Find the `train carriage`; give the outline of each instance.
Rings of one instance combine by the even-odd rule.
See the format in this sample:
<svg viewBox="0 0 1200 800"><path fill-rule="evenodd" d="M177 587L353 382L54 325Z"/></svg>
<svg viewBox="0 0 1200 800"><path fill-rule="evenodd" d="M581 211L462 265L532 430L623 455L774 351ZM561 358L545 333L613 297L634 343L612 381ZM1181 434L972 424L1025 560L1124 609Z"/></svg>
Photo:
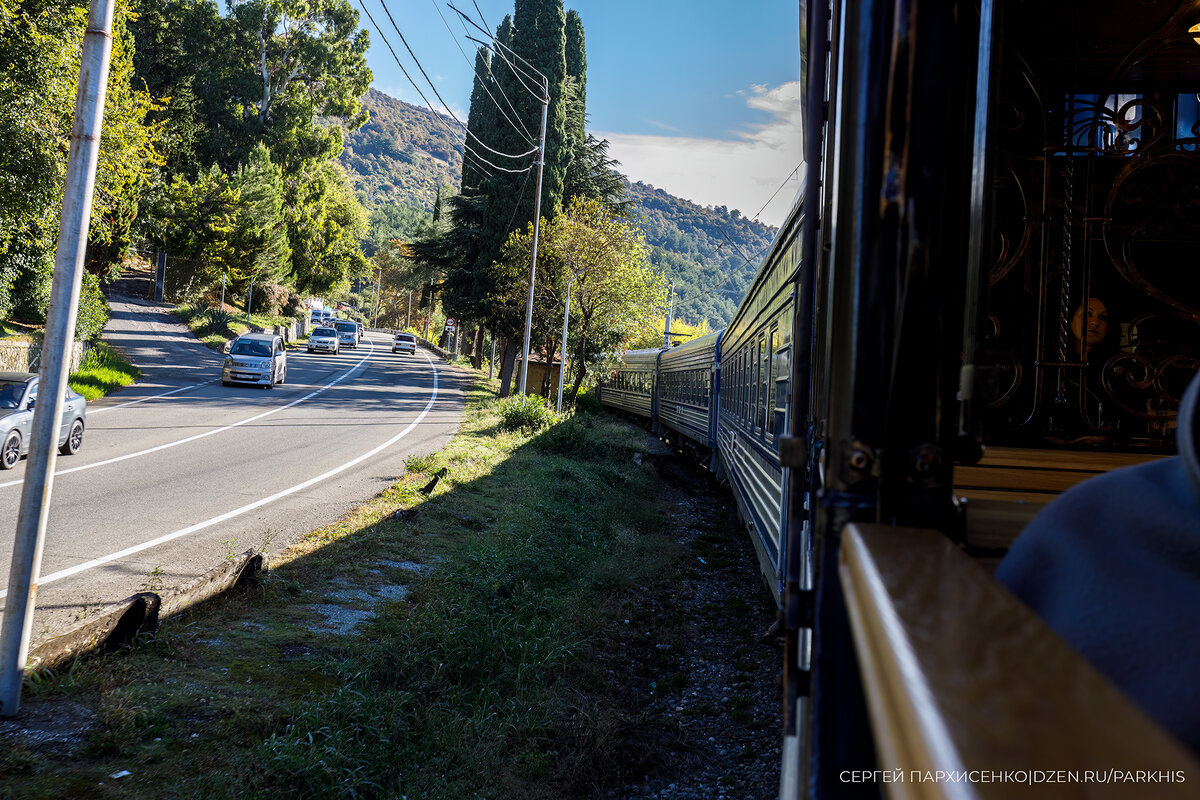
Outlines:
<svg viewBox="0 0 1200 800"><path fill-rule="evenodd" d="M783 477L778 451L780 438L786 433L790 400L790 359L793 348L793 327L800 248L799 233L802 216L798 205L777 235L746 296L720 342L722 373L716 440L723 472L733 489L741 517L750 530L764 576L778 602L780 596L783 548Z"/></svg>
<svg viewBox="0 0 1200 800"><path fill-rule="evenodd" d="M629 351L622 354L622 363L601 387L601 402L603 406L643 419L647 423L653 423L657 409L655 394L659 359L664 351L659 348Z"/></svg>
<svg viewBox="0 0 1200 800"><path fill-rule="evenodd" d="M681 439L680 444L693 450L700 456L714 453L717 405L715 401L720 385L719 348L723 331L717 331L684 343L663 352L659 365L659 382L657 423L664 430L675 433Z"/></svg>

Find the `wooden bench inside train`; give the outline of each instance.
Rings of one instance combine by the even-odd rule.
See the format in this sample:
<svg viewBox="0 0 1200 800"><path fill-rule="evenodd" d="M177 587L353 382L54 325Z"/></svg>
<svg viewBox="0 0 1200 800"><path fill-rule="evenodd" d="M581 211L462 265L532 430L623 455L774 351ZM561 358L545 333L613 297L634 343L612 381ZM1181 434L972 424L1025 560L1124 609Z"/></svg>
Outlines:
<svg viewBox="0 0 1200 800"><path fill-rule="evenodd" d="M1165 456L1140 453L1101 452L1009 447L988 448L979 463L956 465L954 473L954 495L964 509L967 547L999 551L1006 550L1028 522L1050 502L1067 489L1105 472L1154 460Z"/></svg>

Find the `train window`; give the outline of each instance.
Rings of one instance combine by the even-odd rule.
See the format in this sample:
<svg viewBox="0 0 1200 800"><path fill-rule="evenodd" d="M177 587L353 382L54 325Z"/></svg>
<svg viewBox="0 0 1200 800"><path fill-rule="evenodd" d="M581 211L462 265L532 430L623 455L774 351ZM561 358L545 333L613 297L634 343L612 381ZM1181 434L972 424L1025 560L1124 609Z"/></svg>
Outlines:
<svg viewBox="0 0 1200 800"><path fill-rule="evenodd" d="M774 414L776 402L776 392L774 367L775 363L774 355L778 345L778 331L773 327L769 334L767 350L764 354L765 362L765 387L767 398L764 407L764 420L763 425L766 436L769 440L774 437Z"/></svg>
<svg viewBox="0 0 1200 800"><path fill-rule="evenodd" d="M752 430L761 427L761 416L762 394L759 389L761 355L763 347L762 337L760 337L752 344L751 357L751 373L750 377L752 398L750 408L750 426Z"/></svg>

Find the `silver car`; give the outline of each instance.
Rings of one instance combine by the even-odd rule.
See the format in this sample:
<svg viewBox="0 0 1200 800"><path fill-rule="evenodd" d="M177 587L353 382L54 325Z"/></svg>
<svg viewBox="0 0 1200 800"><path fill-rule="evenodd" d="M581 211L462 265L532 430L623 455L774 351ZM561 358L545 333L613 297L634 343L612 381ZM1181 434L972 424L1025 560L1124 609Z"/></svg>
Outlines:
<svg viewBox="0 0 1200 800"><path fill-rule="evenodd" d="M0 469L11 469L16 465L21 456L28 453L32 425L38 390L38 376L32 373L0 372ZM65 455L73 455L81 449L86 416L86 399L68 387L65 393L63 411L58 439L59 451Z"/></svg>
<svg viewBox="0 0 1200 800"><path fill-rule="evenodd" d="M286 354L282 337L273 334L261 333L251 333L240 336L232 342L227 351L222 374L222 383L227 386L234 382L254 384L269 388L286 380Z"/></svg>
<svg viewBox="0 0 1200 800"><path fill-rule="evenodd" d="M340 347L338 333L333 327L316 327L309 335L307 347L307 352L333 352L335 355L339 353Z"/></svg>
<svg viewBox="0 0 1200 800"><path fill-rule="evenodd" d="M353 348L357 348L359 337L357 323L351 320L343 320L339 319L333 321L332 327L336 329L339 341L342 346L347 346Z"/></svg>
<svg viewBox="0 0 1200 800"><path fill-rule="evenodd" d="M395 334L392 349L392 353L401 353L406 352L412 354L416 354L416 339L413 334L400 332Z"/></svg>

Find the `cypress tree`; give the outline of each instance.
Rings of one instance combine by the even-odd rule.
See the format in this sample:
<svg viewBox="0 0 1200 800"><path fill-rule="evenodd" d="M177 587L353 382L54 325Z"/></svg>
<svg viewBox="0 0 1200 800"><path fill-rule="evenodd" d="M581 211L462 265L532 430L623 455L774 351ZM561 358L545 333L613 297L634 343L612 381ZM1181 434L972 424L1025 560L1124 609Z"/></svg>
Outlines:
<svg viewBox="0 0 1200 800"><path fill-rule="evenodd" d="M575 99L586 114L586 102L587 64L584 32L582 20L576 10L571 10L566 13L565 40L566 75L575 81ZM577 132L578 136L582 139L585 134L584 128L580 127Z"/></svg>
<svg viewBox="0 0 1200 800"><path fill-rule="evenodd" d="M487 82L491 81L489 51L481 46L477 51L475 62L475 73L467 124L466 147L477 153L480 149L478 142L482 141L486 142L491 132L488 128L493 116L491 102L488 93ZM477 189L486 175L477 168L475 158L469 153L464 151L460 189L461 193L468 193Z"/></svg>

